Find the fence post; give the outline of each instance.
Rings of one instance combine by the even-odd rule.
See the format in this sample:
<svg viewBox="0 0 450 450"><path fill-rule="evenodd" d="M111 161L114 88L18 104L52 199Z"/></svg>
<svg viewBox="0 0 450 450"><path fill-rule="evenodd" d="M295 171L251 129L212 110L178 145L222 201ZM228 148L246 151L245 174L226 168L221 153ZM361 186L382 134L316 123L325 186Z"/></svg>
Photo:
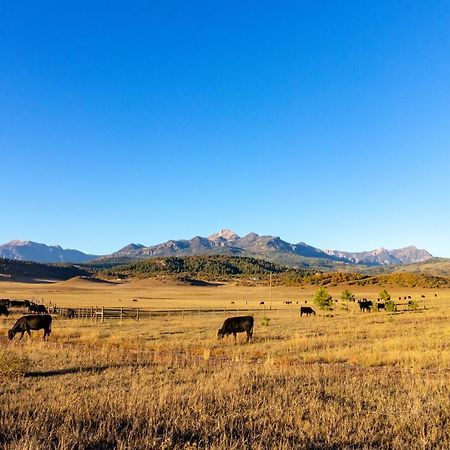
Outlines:
<svg viewBox="0 0 450 450"><path fill-rule="evenodd" d="M101 321L103 324L104 320L104 306L102 306L101 311Z"/></svg>
<svg viewBox="0 0 450 450"><path fill-rule="evenodd" d="M90 312L90 317L92 320L93 316L93 308L91 305Z"/></svg>
<svg viewBox="0 0 450 450"><path fill-rule="evenodd" d="M182 319L184 319L184 308L182 308Z"/></svg>
<svg viewBox="0 0 450 450"><path fill-rule="evenodd" d="M120 321L122 321L123 317L123 309L121 306L120 311Z"/></svg>
<svg viewBox="0 0 450 450"><path fill-rule="evenodd" d="M139 321L139 308L137 308L136 311L136 320Z"/></svg>

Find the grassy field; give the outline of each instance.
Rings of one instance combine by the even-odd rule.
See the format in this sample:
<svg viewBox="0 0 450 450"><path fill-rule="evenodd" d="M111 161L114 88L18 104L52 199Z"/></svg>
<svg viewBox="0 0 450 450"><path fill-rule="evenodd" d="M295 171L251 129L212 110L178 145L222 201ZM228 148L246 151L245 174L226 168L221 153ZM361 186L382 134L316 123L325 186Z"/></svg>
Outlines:
<svg viewBox="0 0 450 450"><path fill-rule="evenodd" d="M298 317L298 305L283 305L285 299L311 304L312 289L284 288L273 288L273 311L261 310L255 313L254 343L245 346L243 335L236 346L231 339L217 342L216 333L227 314L159 318L147 320L97 323L87 320L65 320L55 318L50 342L42 342L41 332L29 340L6 342L5 333L17 316L0 320L0 446L6 449L65 448L119 448L123 449L162 448L324 448L450 449L450 290L389 289L394 297L409 295L418 299L425 294L427 309L391 314L384 312L360 313L353 302L347 312L339 302L331 313L319 311L316 317ZM121 284L92 283L84 279L52 284L0 283L0 297L43 299L61 306L94 306L187 307L224 307L234 301L236 306L258 307L260 298L269 301L268 287L239 287L232 285L212 287L193 287L167 282L146 280ZM376 299L380 288L360 287L357 296ZM339 286L329 290L336 296L346 287Z"/></svg>

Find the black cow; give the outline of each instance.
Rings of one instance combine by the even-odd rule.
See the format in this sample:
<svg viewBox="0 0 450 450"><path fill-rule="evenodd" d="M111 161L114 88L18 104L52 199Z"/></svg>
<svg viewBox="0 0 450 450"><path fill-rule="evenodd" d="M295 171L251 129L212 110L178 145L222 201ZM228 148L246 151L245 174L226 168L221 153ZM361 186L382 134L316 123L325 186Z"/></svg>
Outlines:
<svg viewBox="0 0 450 450"><path fill-rule="evenodd" d="M18 319L14 325L8 332L8 337L11 341L17 333L21 333L20 340L26 331L31 338L31 330L39 330L44 329L44 339L51 334L51 329L52 317L46 313L45 315L29 315L23 316Z"/></svg>
<svg viewBox="0 0 450 450"><path fill-rule="evenodd" d="M421 295L421 298L425 298L425 295Z"/></svg>
<svg viewBox="0 0 450 450"><path fill-rule="evenodd" d="M377 310L379 311L383 309L384 310L386 310L385 303L377 303Z"/></svg>
<svg viewBox="0 0 450 450"><path fill-rule="evenodd" d="M307 316L311 316L311 314L316 315L316 312L312 309L314 308L308 307L303 307L303 305L300 309L300 314L302 317L304 313Z"/></svg>
<svg viewBox="0 0 450 450"><path fill-rule="evenodd" d="M9 314L8 308L5 305L1 304L0 305L0 316L3 315L8 316Z"/></svg>
<svg viewBox="0 0 450 450"><path fill-rule="evenodd" d="M366 311L370 312L371 310L372 305L373 307L373 302L370 300L365 300L363 301L358 301L361 313L362 312Z"/></svg>
<svg viewBox="0 0 450 450"><path fill-rule="evenodd" d="M28 313L47 314L48 314L48 310L47 309L44 305L40 305L30 304L28 308Z"/></svg>
<svg viewBox="0 0 450 450"><path fill-rule="evenodd" d="M29 302L28 301L18 300L10 300L10 307L27 307Z"/></svg>
<svg viewBox="0 0 450 450"><path fill-rule="evenodd" d="M261 302L258 304L263 305L265 304L264 301L259 301Z"/></svg>
<svg viewBox="0 0 450 450"><path fill-rule="evenodd" d="M10 305L10 300L8 299L0 299L0 305L2 305L6 307L9 307Z"/></svg>
<svg viewBox="0 0 450 450"><path fill-rule="evenodd" d="M249 342L250 338L251 340L253 335L254 316L239 316L237 317L227 318L224 322L222 326L218 331L218 338L223 339L223 337L233 334L235 345L236 343L236 334L242 332L246 332L247 336L246 342Z"/></svg>

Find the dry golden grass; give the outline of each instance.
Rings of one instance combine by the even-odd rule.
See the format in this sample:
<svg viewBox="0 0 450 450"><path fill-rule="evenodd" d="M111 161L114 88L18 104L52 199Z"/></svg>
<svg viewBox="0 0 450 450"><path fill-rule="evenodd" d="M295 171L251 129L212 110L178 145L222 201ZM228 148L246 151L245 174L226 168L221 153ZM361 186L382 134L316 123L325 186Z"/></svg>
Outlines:
<svg viewBox="0 0 450 450"><path fill-rule="evenodd" d="M42 448L117 448L128 449L157 448L343 448L450 449L450 291L401 290L395 295L427 296L428 309L391 315L384 312L360 313L352 303L348 313L337 305L331 316L321 311L316 317L299 318L296 305L286 306L280 311L260 311L256 313L254 343L245 346L241 335L237 346L231 339L218 342L215 335L226 315L203 315L98 323L87 320L54 320L51 341L42 342L42 331L29 340L7 342L4 336L14 319L0 319L1 346L16 360L30 361L26 376L0 376L0 447L7 449ZM267 288L239 288L235 286L200 288L142 282L137 287L104 285L88 287L76 285L0 285L0 296L31 297L30 292L39 292L45 297L73 307L97 297L100 304L119 306L118 298L152 297L138 300L142 306L222 306L231 301L254 302L268 296ZM310 300L311 291L277 287L274 291L274 306L280 306L283 299ZM376 299L378 290L368 288L356 294ZM263 325L263 317L271 318L267 327Z"/></svg>

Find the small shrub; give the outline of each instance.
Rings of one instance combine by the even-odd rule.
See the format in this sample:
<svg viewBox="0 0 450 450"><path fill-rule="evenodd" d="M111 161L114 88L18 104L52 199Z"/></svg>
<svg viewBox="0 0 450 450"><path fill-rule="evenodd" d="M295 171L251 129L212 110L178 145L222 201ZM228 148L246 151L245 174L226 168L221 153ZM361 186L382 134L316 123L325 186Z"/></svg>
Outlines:
<svg viewBox="0 0 450 450"><path fill-rule="evenodd" d="M397 308L396 309L396 305L393 301L389 299L389 300L385 302L385 307L387 312L396 312Z"/></svg>
<svg viewBox="0 0 450 450"><path fill-rule="evenodd" d="M13 351L2 350L0 353L0 376L17 377L24 376L29 369L30 365L30 361L29 358L23 355L20 355Z"/></svg>
<svg viewBox="0 0 450 450"><path fill-rule="evenodd" d="M417 300L410 300L408 303L408 309L412 311L415 310L417 310L419 308L419 304Z"/></svg>
<svg viewBox="0 0 450 450"><path fill-rule="evenodd" d="M316 291L316 292L314 296L313 301L320 309L328 310L332 310L333 301L332 297L329 293L326 288L322 287Z"/></svg>
<svg viewBox="0 0 450 450"><path fill-rule="evenodd" d="M383 291L379 293L379 298L385 302L386 302L390 301L391 297L387 290L385 288Z"/></svg>

